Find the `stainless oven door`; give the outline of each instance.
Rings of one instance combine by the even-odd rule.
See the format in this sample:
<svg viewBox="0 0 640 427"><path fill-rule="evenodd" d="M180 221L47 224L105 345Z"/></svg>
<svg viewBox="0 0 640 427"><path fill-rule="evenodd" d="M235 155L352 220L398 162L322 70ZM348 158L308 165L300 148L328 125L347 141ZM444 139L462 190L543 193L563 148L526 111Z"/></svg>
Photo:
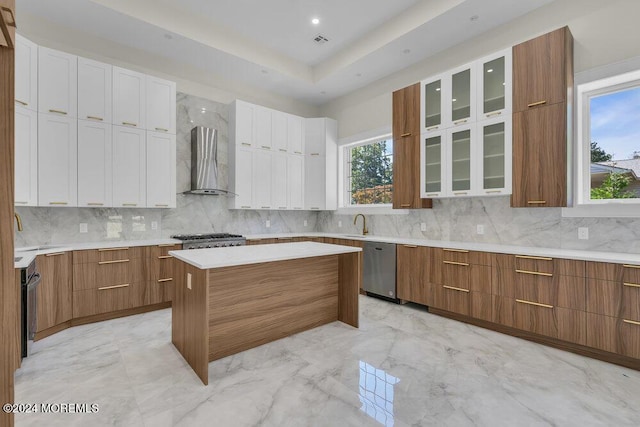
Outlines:
<svg viewBox="0 0 640 427"><path fill-rule="evenodd" d="M27 351L28 355L29 350L36 333L37 327L37 287L41 281L41 277L39 273L34 273L28 280L25 285L26 289L27 306L26 309L26 329Z"/></svg>

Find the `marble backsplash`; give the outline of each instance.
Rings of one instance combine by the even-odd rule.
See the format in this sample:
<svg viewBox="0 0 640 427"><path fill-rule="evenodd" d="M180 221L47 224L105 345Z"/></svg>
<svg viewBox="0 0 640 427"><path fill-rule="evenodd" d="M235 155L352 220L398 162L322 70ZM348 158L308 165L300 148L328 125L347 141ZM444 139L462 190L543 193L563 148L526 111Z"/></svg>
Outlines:
<svg viewBox="0 0 640 427"><path fill-rule="evenodd" d="M21 215L25 231L15 233L15 247L50 244L123 240L140 240L162 238L178 233L229 232L252 234L315 231L318 214L314 212L228 210L226 197L181 194L190 189L190 172L191 164L190 131L195 126L205 126L218 129L218 146L219 180L222 187L226 188L228 184L228 106L198 97L177 93L177 207L173 209L62 208L34 207L17 207L16 211ZM87 223L88 233L79 233L80 223ZM270 220L270 228L266 227L266 219Z"/></svg>
<svg viewBox="0 0 640 427"><path fill-rule="evenodd" d="M484 198L452 199L434 200L433 209L410 210L408 215L367 215L368 232L373 235L489 243L527 246L635 253L640 253L640 218L562 218L561 208L529 209L511 209L509 197L488 197ZM358 226L353 226L353 215L340 215L328 212L319 213L317 231L340 233L361 233L362 222L358 219ZM589 240L578 240L578 227L589 227ZM484 235L477 234L477 225L484 225ZM426 224L426 231L421 231L421 222ZM338 221L342 221L342 227L338 227Z"/></svg>

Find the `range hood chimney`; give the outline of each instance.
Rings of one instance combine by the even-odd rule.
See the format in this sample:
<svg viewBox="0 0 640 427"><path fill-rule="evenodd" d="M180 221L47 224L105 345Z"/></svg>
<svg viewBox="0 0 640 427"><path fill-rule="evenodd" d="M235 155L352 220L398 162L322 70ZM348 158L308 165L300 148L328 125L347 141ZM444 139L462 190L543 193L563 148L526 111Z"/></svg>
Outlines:
<svg viewBox="0 0 640 427"><path fill-rule="evenodd" d="M191 191L185 192L189 194L206 195L235 195L227 190L220 188L218 180L217 145L217 129L199 126L192 128L191 135Z"/></svg>

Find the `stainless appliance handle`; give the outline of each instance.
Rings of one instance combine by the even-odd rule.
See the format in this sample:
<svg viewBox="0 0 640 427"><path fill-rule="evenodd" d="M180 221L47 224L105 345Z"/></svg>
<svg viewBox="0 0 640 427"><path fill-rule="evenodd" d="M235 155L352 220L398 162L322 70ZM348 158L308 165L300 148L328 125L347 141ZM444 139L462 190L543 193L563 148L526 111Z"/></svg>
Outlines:
<svg viewBox="0 0 640 427"><path fill-rule="evenodd" d="M40 273L36 273L32 275L27 283L26 288L27 286L27 290L29 290L36 287L40 282L41 281L41 277Z"/></svg>

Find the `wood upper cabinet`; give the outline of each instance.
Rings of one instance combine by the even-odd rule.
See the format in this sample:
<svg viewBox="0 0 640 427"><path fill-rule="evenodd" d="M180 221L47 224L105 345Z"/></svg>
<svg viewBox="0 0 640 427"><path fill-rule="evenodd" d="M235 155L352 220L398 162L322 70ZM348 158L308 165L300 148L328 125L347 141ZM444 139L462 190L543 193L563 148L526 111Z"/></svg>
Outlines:
<svg viewBox="0 0 640 427"><path fill-rule="evenodd" d="M0 0L0 48L6 47L10 48L14 48L16 43L16 37L15 0Z"/></svg>
<svg viewBox="0 0 640 427"><path fill-rule="evenodd" d="M567 101L567 94L573 83L573 38L567 26L520 44L513 47L513 112L527 111L532 108L551 105Z"/></svg>
<svg viewBox="0 0 640 427"><path fill-rule="evenodd" d="M433 202L429 199L421 199L420 194L420 125L419 121L420 109L420 84L418 83L403 89L393 92L393 156L394 160L393 175L393 209L402 209L431 208Z"/></svg>
<svg viewBox="0 0 640 427"><path fill-rule="evenodd" d="M567 207L567 110L565 102L549 106L513 114L513 167L511 207Z"/></svg>
<svg viewBox="0 0 640 427"><path fill-rule="evenodd" d="M42 255L37 256L37 266L42 278L37 290L38 305L37 306L37 332L41 332L45 330L70 320L73 316L72 309L72 252L61 252Z"/></svg>

